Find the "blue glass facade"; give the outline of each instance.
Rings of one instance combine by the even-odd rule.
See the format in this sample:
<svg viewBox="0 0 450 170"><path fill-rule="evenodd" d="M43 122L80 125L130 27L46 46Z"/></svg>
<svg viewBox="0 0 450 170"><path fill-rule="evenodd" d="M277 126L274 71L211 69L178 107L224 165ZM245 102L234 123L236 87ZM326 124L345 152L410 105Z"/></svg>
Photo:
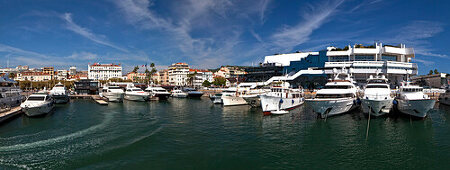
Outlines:
<svg viewBox="0 0 450 170"><path fill-rule="evenodd" d="M307 69L311 67L317 67L321 68L324 67L326 61L327 62L328 61L328 57L326 55L327 52L325 51L321 51L320 50L319 55L310 55L303 59L299 61L291 61L289 66L284 67L283 72L286 73L290 74L294 74L298 71Z"/></svg>

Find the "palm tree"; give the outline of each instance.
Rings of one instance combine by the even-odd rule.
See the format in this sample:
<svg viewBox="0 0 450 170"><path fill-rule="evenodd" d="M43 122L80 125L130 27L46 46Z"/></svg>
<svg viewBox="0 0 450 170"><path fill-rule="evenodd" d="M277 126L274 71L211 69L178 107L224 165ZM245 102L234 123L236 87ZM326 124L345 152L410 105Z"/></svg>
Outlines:
<svg viewBox="0 0 450 170"><path fill-rule="evenodd" d="M188 79L186 80L188 80L188 84L191 86L193 86L193 82L195 78L198 73L196 71L193 73L191 73L187 75Z"/></svg>

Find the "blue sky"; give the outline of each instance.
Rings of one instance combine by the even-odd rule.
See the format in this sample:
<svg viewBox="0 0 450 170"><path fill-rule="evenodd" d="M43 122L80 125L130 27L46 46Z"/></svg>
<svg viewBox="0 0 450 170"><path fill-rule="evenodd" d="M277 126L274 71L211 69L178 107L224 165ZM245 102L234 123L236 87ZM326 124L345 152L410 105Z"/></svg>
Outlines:
<svg viewBox="0 0 450 170"><path fill-rule="evenodd" d="M9 60L9 66L28 65L33 67L52 66L62 69L74 64L81 69L87 69L87 64L96 62L107 63L120 63L129 71L133 66L153 62L161 68L176 62L186 62L195 68L213 68L223 65L250 65L262 62L265 55L299 51L318 51L331 45L341 47L358 43L370 45L377 41L387 44L396 45L402 43L415 48L416 57L413 61L419 63L419 74L426 74L428 70L436 68L442 72L450 73L448 43L450 39L449 24L450 13L447 9L450 5L450 1L405 1L369 0L364 1L350 0L319 0L315 1L265 0L240 1L236 0L117 0L73 0L19 0L0 0L0 67L6 67Z"/></svg>

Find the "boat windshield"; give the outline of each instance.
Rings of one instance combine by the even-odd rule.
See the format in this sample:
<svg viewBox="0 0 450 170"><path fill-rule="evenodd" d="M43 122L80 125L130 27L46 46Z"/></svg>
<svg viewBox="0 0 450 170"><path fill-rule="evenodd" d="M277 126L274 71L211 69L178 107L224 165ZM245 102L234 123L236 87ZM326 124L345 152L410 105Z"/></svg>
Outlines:
<svg viewBox="0 0 450 170"><path fill-rule="evenodd" d="M122 89L119 87L115 86L112 86L108 87L108 89Z"/></svg>
<svg viewBox="0 0 450 170"><path fill-rule="evenodd" d="M45 100L45 96L31 96L26 100L31 101L44 101Z"/></svg>
<svg viewBox="0 0 450 170"><path fill-rule="evenodd" d="M317 94L315 98L341 98L354 97L354 94L350 93L346 94Z"/></svg>
<svg viewBox="0 0 450 170"><path fill-rule="evenodd" d="M132 91L142 91L142 89L132 89Z"/></svg>
<svg viewBox="0 0 450 170"><path fill-rule="evenodd" d="M380 83L385 84L387 83L386 80L380 79L375 79L373 80L369 80L368 83L379 83L382 84Z"/></svg>
<svg viewBox="0 0 450 170"><path fill-rule="evenodd" d="M401 91L406 92L420 92L423 90L420 88L405 88Z"/></svg>
<svg viewBox="0 0 450 170"><path fill-rule="evenodd" d="M386 85L367 85L366 89L367 88L388 88L388 86Z"/></svg>
<svg viewBox="0 0 450 170"><path fill-rule="evenodd" d="M351 87L347 85L328 85L330 86L325 86L325 89L348 89Z"/></svg>

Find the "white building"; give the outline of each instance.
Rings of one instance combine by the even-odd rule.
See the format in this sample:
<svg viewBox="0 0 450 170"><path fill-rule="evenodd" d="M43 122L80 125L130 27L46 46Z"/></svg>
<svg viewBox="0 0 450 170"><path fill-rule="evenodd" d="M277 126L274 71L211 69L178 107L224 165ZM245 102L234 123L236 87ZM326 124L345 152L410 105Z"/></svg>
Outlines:
<svg viewBox="0 0 450 170"><path fill-rule="evenodd" d="M122 66L114 64L103 64L95 63L91 65L88 65L88 78L94 80L107 80L111 78L122 78Z"/></svg>
<svg viewBox="0 0 450 170"><path fill-rule="evenodd" d="M76 66L71 66L69 70L70 70L69 73L69 75L76 75L77 71L76 73Z"/></svg>
<svg viewBox="0 0 450 170"><path fill-rule="evenodd" d="M19 81L27 81L25 80L32 81L47 81L52 79L52 78L51 74L42 72L19 72L14 80Z"/></svg>
<svg viewBox="0 0 450 170"><path fill-rule="evenodd" d="M57 70L57 73L55 77L57 80L66 80L68 77L68 71L66 70Z"/></svg>
<svg viewBox="0 0 450 170"><path fill-rule="evenodd" d="M195 87L202 87L203 82L205 81L209 81L211 84L214 80L213 79L213 73L211 71L207 70L194 69L190 69L189 71L191 75L192 74L196 73L193 79L192 85Z"/></svg>
<svg viewBox="0 0 450 170"><path fill-rule="evenodd" d="M355 81L359 83L364 84L369 76L378 73L386 75L392 84L398 85L402 81L405 79L406 75L416 75L418 72L417 64L411 62L415 56L414 49L412 48L408 48L403 44L396 46L384 45L381 43L376 43L371 46L366 46L358 45L348 46L343 49L339 49L334 47L328 47L326 50L318 52L296 53L271 56L266 56L263 65L276 66L283 67L285 71L289 69L289 74L292 70L296 70L296 73L285 76L277 76L273 77L266 82L266 84L278 80L283 80L292 81L303 75L320 74L334 75L333 70L340 70L344 67L352 73ZM313 63L314 67L309 68L309 63ZM294 68L302 68L301 70Z"/></svg>
<svg viewBox="0 0 450 170"><path fill-rule="evenodd" d="M188 64L184 63L175 63L170 66L169 67L168 71L169 79L169 84L171 85L180 86L184 86L188 85L187 76L189 73L189 68Z"/></svg>

